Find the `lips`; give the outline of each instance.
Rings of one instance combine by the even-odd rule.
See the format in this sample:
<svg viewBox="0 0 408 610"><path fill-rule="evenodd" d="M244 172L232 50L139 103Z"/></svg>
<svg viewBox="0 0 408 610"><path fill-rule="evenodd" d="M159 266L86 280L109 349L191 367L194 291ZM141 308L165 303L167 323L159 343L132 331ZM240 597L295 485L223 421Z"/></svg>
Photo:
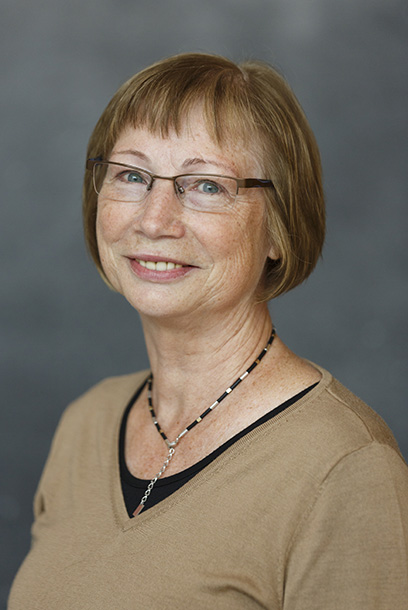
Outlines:
<svg viewBox="0 0 408 610"><path fill-rule="evenodd" d="M138 277L145 280L156 282L167 282L179 279L196 269L196 266L187 264L179 260L165 258L161 256L149 255L141 253L126 257L129 259L131 268Z"/></svg>

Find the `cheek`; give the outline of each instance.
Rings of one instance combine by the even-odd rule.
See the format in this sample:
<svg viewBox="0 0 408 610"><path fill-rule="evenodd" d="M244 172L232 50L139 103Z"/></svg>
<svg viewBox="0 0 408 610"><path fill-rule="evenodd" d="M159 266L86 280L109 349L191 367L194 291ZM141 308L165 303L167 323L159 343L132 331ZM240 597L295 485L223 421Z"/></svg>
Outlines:
<svg viewBox="0 0 408 610"><path fill-rule="evenodd" d="M236 219L235 242L238 249L244 259L253 259L253 263L260 259L266 259L268 250L268 241L265 222L265 216L262 209L253 208L259 203L257 202L252 205L251 210L246 215L238 216Z"/></svg>
<svg viewBox="0 0 408 610"><path fill-rule="evenodd" d="M215 259L222 261L226 264L225 272L230 272L232 266L234 271L240 267L256 269L261 273L267 258L269 248L262 214L253 215L234 213L236 214L227 217L223 223L214 223L213 228L209 230L207 235L209 247Z"/></svg>
<svg viewBox="0 0 408 610"><path fill-rule="evenodd" d="M120 283L117 265L117 256L115 256L115 244L119 242L124 233L125 227L124 219L118 213L118 209L112 209L112 206L107 205L105 206L101 205L98 209L96 223L96 234L99 256L102 267L110 283L116 290L120 291Z"/></svg>
<svg viewBox="0 0 408 610"><path fill-rule="evenodd" d="M124 223L118 210L114 210L112 206L106 205L105 206L101 205L97 210L96 227L96 235L99 249L110 245L118 241L123 233L124 227Z"/></svg>

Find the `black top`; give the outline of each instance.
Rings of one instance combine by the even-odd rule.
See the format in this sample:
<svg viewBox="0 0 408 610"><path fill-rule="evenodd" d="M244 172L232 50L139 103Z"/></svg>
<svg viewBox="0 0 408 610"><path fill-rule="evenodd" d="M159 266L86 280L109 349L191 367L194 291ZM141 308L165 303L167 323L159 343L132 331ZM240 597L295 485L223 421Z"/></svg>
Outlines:
<svg viewBox="0 0 408 610"><path fill-rule="evenodd" d="M154 486L144 508L144 511L163 500L177 490L238 440L260 425L271 419L286 409L300 399L315 387L317 382L289 399L254 422L227 441L214 451L192 466L176 474L159 479ZM119 457L121 485L127 511L131 518L134 512L145 492L150 480L140 479L132 475L127 468L124 449L126 425L130 410L146 384L147 379L131 398L124 412L121 424L119 440Z"/></svg>

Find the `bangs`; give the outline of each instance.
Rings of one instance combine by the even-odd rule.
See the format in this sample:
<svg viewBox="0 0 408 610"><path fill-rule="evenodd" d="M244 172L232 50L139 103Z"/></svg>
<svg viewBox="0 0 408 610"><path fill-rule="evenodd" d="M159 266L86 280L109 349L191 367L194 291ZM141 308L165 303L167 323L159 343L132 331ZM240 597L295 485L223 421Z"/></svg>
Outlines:
<svg viewBox="0 0 408 610"><path fill-rule="evenodd" d="M245 142L246 137L254 132L254 119L250 99L247 75L237 66L225 59L209 56L212 61L197 54L197 62L192 62L191 55L186 63L181 56L174 58L166 70L165 62L161 62L159 71L153 66L135 76L124 84L111 102L112 108L110 114L109 136L108 140L113 144L125 127L131 126L144 128L153 133L166 138L172 130L179 136L182 127L197 107L201 108L203 113L209 135L219 144L238 139Z"/></svg>

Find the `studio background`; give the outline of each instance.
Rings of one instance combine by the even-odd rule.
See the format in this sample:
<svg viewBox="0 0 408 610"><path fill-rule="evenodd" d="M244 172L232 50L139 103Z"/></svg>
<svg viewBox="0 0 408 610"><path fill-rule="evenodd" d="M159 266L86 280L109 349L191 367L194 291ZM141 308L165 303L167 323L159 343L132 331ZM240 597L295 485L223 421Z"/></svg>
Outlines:
<svg viewBox="0 0 408 610"><path fill-rule="evenodd" d="M0 603L5 605L10 582L28 549L33 497L56 424L66 404L105 376L131 372L148 365L138 316L124 299L105 288L86 253L82 235L80 194L87 141L98 117L119 85L141 68L168 55L191 50L218 53L238 60L255 57L272 63L280 69L294 89L312 125L321 150L328 210L328 232L323 259L307 283L269 305L280 336L295 352L324 366L385 418L395 434L404 455L408 459L407 250L407 156L408 18L406 0L160 0L41 0L5 0L0 8L1 106L2 129L1 156L1 398L0 428L1 483L0 494L1 578Z"/></svg>

